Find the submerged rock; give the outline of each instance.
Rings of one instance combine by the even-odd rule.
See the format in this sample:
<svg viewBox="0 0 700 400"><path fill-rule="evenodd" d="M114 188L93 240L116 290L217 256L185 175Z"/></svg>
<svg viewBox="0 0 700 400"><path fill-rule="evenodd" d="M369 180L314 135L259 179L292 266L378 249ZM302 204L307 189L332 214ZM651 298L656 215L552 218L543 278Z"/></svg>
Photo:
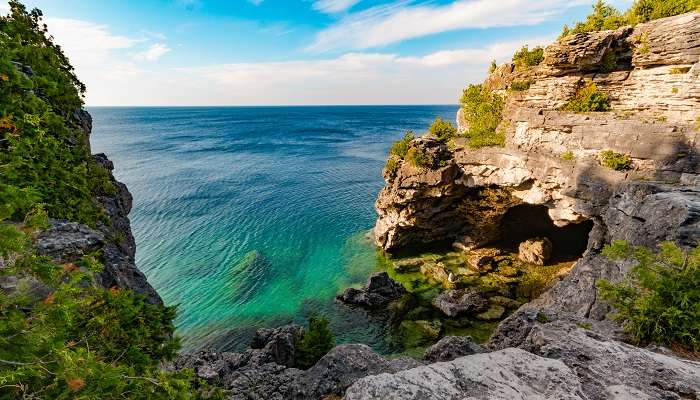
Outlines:
<svg viewBox="0 0 700 400"><path fill-rule="evenodd" d="M449 317L455 317L461 314L473 314L482 311L488 307L488 301L478 290L471 289L458 289L448 290L443 292L433 299L433 305Z"/></svg>
<svg viewBox="0 0 700 400"><path fill-rule="evenodd" d="M480 320L489 321L496 321L502 318L505 313L505 307L501 306L502 305L493 304L485 311L476 315L475 317Z"/></svg>
<svg viewBox="0 0 700 400"><path fill-rule="evenodd" d="M349 288L337 296L337 299L348 304L358 305L368 307L380 307L407 294L407 292L401 284L391 279L385 271L371 276L362 289Z"/></svg>
<svg viewBox="0 0 700 400"><path fill-rule="evenodd" d="M544 237L542 238L537 238L529 239L524 242L520 243L519 248L518 257L521 261L532 264L541 265L545 265L552 255L553 247L552 243L548 238Z"/></svg>
<svg viewBox="0 0 700 400"><path fill-rule="evenodd" d="M479 353L487 352L488 350L482 346L474 342L471 337L457 336L447 336L428 348L424 354L423 359L430 362L439 362L450 361L463 356Z"/></svg>

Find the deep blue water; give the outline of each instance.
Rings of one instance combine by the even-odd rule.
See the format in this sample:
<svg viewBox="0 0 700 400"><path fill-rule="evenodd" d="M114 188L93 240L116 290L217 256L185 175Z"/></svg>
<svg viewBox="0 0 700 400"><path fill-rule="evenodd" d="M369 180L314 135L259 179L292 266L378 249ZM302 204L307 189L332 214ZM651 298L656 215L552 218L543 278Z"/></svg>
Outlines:
<svg viewBox="0 0 700 400"><path fill-rule="evenodd" d="M366 342L380 351L391 351L384 339L384 322L359 310L350 310L331 301L337 292L348 285L362 281L377 268L376 250L366 237L375 222L374 199L384 183L380 173L391 142L400 138L405 130L423 131L437 115L452 121L458 106L342 106L330 107L143 108L89 108L94 119L93 152L105 152L116 164L115 176L127 184L135 199L131 219L137 246L137 264L168 304L180 304L176 322L186 350L205 343L237 349L246 345L254 328L304 320L311 311L329 315L339 341Z"/></svg>

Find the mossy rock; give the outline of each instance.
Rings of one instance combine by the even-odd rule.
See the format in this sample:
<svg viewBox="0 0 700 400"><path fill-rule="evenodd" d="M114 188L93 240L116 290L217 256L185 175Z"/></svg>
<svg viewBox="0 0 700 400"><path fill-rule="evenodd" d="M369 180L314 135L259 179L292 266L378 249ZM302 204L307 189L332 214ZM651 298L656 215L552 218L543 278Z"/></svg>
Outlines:
<svg viewBox="0 0 700 400"><path fill-rule="evenodd" d="M421 258L410 258L398 260L393 262L393 267L395 271L402 273L407 273L416 272L420 271L421 267L425 262L425 260Z"/></svg>
<svg viewBox="0 0 700 400"><path fill-rule="evenodd" d="M497 271L498 274L504 277L513 277L517 276L519 272L517 268L511 265L506 265L499 267Z"/></svg>
<svg viewBox="0 0 700 400"><path fill-rule="evenodd" d="M422 346L434 342L439 339L443 331L443 327L441 322L437 320L405 320L400 325L400 334L399 334L401 342L406 348L410 348Z"/></svg>
<svg viewBox="0 0 700 400"><path fill-rule="evenodd" d="M494 296L490 298L489 297L489 302L493 304L502 306L506 308L511 309L518 308L522 303L516 300L507 297L501 296Z"/></svg>
<svg viewBox="0 0 700 400"><path fill-rule="evenodd" d="M503 306L494 304L490 306L488 310L476 315L476 319L487 321L493 321L501 319L505 314L506 309Z"/></svg>

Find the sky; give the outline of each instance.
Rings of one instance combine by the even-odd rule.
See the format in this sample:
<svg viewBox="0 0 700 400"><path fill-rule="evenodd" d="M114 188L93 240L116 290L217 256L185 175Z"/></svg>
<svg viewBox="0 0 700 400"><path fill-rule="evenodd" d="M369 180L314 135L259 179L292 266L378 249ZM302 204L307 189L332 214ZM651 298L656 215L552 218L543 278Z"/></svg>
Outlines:
<svg viewBox="0 0 700 400"><path fill-rule="evenodd" d="M25 5L42 9L50 32L69 57L79 77L88 87L85 101L88 106L184 106L393 104L456 104L463 87L484 80L491 59L506 62L521 45L545 45L556 38L564 25L583 19L590 12L592 0L182 0L24 0ZM626 9L631 0L613 0L613 5ZM0 0L0 12L7 12L8 5Z"/></svg>

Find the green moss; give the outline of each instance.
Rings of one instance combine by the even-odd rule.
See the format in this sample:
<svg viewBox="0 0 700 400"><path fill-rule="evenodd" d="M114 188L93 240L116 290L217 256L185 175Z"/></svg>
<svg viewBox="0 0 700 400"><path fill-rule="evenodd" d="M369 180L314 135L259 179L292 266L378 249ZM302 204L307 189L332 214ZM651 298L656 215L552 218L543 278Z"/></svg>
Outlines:
<svg viewBox="0 0 700 400"><path fill-rule="evenodd" d="M679 92L679 88L675 87L672 88L672 93L674 94L678 94Z"/></svg>
<svg viewBox="0 0 700 400"><path fill-rule="evenodd" d="M590 330L593 328L593 324L589 322L577 322L576 325L581 328L583 329Z"/></svg>
<svg viewBox="0 0 700 400"><path fill-rule="evenodd" d="M691 68L692 67L674 67L670 69L669 73L673 75L685 74L689 72Z"/></svg>
<svg viewBox="0 0 700 400"><path fill-rule="evenodd" d="M561 154L561 158L564 160L568 161L572 161L574 158L574 154L572 151L568 150Z"/></svg>
<svg viewBox="0 0 700 400"><path fill-rule="evenodd" d="M536 319L538 322L543 324L551 322L550 318L544 313L542 312L538 312Z"/></svg>
<svg viewBox="0 0 700 400"><path fill-rule="evenodd" d="M538 65L544 60L544 49L539 46L534 48L530 50L528 46L526 45L519 50L514 54L512 60L515 65L516 70L525 70Z"/></svg>
<svg viewBox="0 0 700 400"><path fill-rule="evenodd" d="M574 97L566 103L562 109L565 111L578 112L602 112L611 110L610 102L606 94L598 90L596 83L591 82L578 89Z"/></svg>
<svg viewBox="0 0 700 400"><path fill-rule="evenodd" d="M601 164L606 167L617 171L621 171L628 170L632 167L632 163L631 158L627 155L615 152L611 150L604 150L599 155L601 160Z"/></svg>

